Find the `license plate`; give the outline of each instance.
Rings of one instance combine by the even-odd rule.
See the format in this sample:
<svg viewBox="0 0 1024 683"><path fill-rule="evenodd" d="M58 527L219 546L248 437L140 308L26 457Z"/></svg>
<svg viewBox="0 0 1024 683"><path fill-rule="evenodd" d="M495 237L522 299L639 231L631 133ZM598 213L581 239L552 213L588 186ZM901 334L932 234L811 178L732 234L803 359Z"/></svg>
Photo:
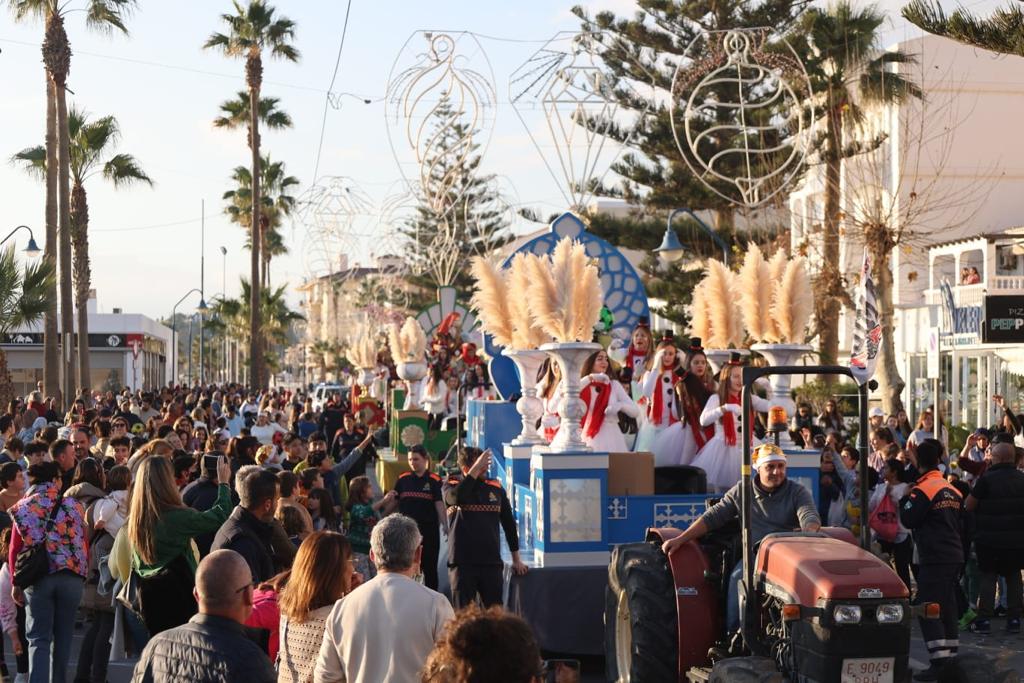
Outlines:
<svg viewBox="0 0 1024 683"><path fill-rule="evenodd" d="M856 658L843 660L841 683L893 683L894 677L894 658Z"/></svg>

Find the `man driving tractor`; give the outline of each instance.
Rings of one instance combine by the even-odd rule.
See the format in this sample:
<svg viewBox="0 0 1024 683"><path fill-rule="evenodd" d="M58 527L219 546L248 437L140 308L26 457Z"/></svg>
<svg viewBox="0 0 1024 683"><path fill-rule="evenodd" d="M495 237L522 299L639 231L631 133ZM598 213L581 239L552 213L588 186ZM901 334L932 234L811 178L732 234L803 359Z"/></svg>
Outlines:
<svg viewBox="0 0 1024 683"><path fill-rule="evenodd" d="M767 443L757 448L753 461L757 476L753 478L753 492L751 530L755 547L769 533L790 532L797 528L806 532L817 532L822 525L811 494L804 486L786 479L786 456L778 445ZM722 499L679 535L663 543L662 548L666 556L690 540L696 540L738 518L740 518L742 480L724 494ZM727 630L731 633L739 628L739 606L738 587L742 572L742 560L735 565L730 577L727 610Z"/></svg>

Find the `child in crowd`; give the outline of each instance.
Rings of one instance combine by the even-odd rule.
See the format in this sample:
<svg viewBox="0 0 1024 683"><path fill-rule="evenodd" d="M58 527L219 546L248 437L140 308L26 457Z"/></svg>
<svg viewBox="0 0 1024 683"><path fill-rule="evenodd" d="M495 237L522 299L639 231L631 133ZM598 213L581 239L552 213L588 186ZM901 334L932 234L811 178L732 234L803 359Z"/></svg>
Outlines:
<svg viewBox="0 0 1024 683"><path fill-rule="evenodd" d="M374 503L370 480L364 476L352 478L349 489L348 509L350 513L350 521L347 536L352 545L355 570L368 579L376 575L375 568L369 558L370 542L370 534L375 523L380 519L381 509L392 502L397 496L396 491L390 491L382 498Z"/></svg>

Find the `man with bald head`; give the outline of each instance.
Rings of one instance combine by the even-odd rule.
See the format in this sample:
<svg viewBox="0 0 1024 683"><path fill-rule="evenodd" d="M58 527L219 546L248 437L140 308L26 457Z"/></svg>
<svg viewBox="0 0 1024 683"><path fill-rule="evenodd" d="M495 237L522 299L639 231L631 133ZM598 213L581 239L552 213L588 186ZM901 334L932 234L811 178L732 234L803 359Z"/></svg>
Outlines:
<svg viewBox="0 0 1024 683"><path fill-rule="evenodd" d="M196 572L194 593L200 612L184 625L162 632L148 642L134 670L133 683L167 683L185 681L196 683L271 683L277 680L268 658L256 643L248 637L243 625L253 608L253 580L248 564L240 554L231 550L219 550L211 553L200 562Z"/></svg>
<svg viewBox="0 0 1024 683"><path fill-rule="evenodd" d="M1006 629L1010 634L1020 633L1022 590L1021 572L1024 567L1024 474L1015 465L1017 451L1015 445L1007 439L994 441L989 450L991 463L984 475L979 478L966 501L967 510L974 512L976 521L975 546L980 573L979 616L972 626L972 630L982 634L990 633L997 579L1001 575L1006 579L1007 614Z"/></svg>

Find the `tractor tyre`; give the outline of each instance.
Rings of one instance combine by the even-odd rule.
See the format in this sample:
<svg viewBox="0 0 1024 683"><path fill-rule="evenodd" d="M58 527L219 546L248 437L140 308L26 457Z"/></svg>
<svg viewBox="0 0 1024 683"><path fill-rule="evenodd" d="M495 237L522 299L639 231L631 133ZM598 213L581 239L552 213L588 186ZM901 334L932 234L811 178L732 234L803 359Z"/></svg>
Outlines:
<svg viewBox="0 0 1024 683"><path fill-rule="evenodd" d="M724 659L715 663L712 669L710 677L710 683L782 683L786 680L778 670L773 660L763 657L750 656Z"/></svg>
<svg viewBox="0 0 1024 683"><path fill-rule="evenodd" d="M969 683L1021 683L1021 676L1015 671L1001 667L997 659L976 654L966 654L955 657L946 668L950 676L949 680L965 681ZM943 676L947 675L944 671Z"/></svg>
<svg viewBox="0 0 1024 683"><path fill-rule="evenodd" d="M634 543L616 546L613 551L609 568L609 582L606 590L605 629L606 678L609 683L675 683L681 679L678 669L678 630L674 581L666 557L656 543Z"/></svg>

